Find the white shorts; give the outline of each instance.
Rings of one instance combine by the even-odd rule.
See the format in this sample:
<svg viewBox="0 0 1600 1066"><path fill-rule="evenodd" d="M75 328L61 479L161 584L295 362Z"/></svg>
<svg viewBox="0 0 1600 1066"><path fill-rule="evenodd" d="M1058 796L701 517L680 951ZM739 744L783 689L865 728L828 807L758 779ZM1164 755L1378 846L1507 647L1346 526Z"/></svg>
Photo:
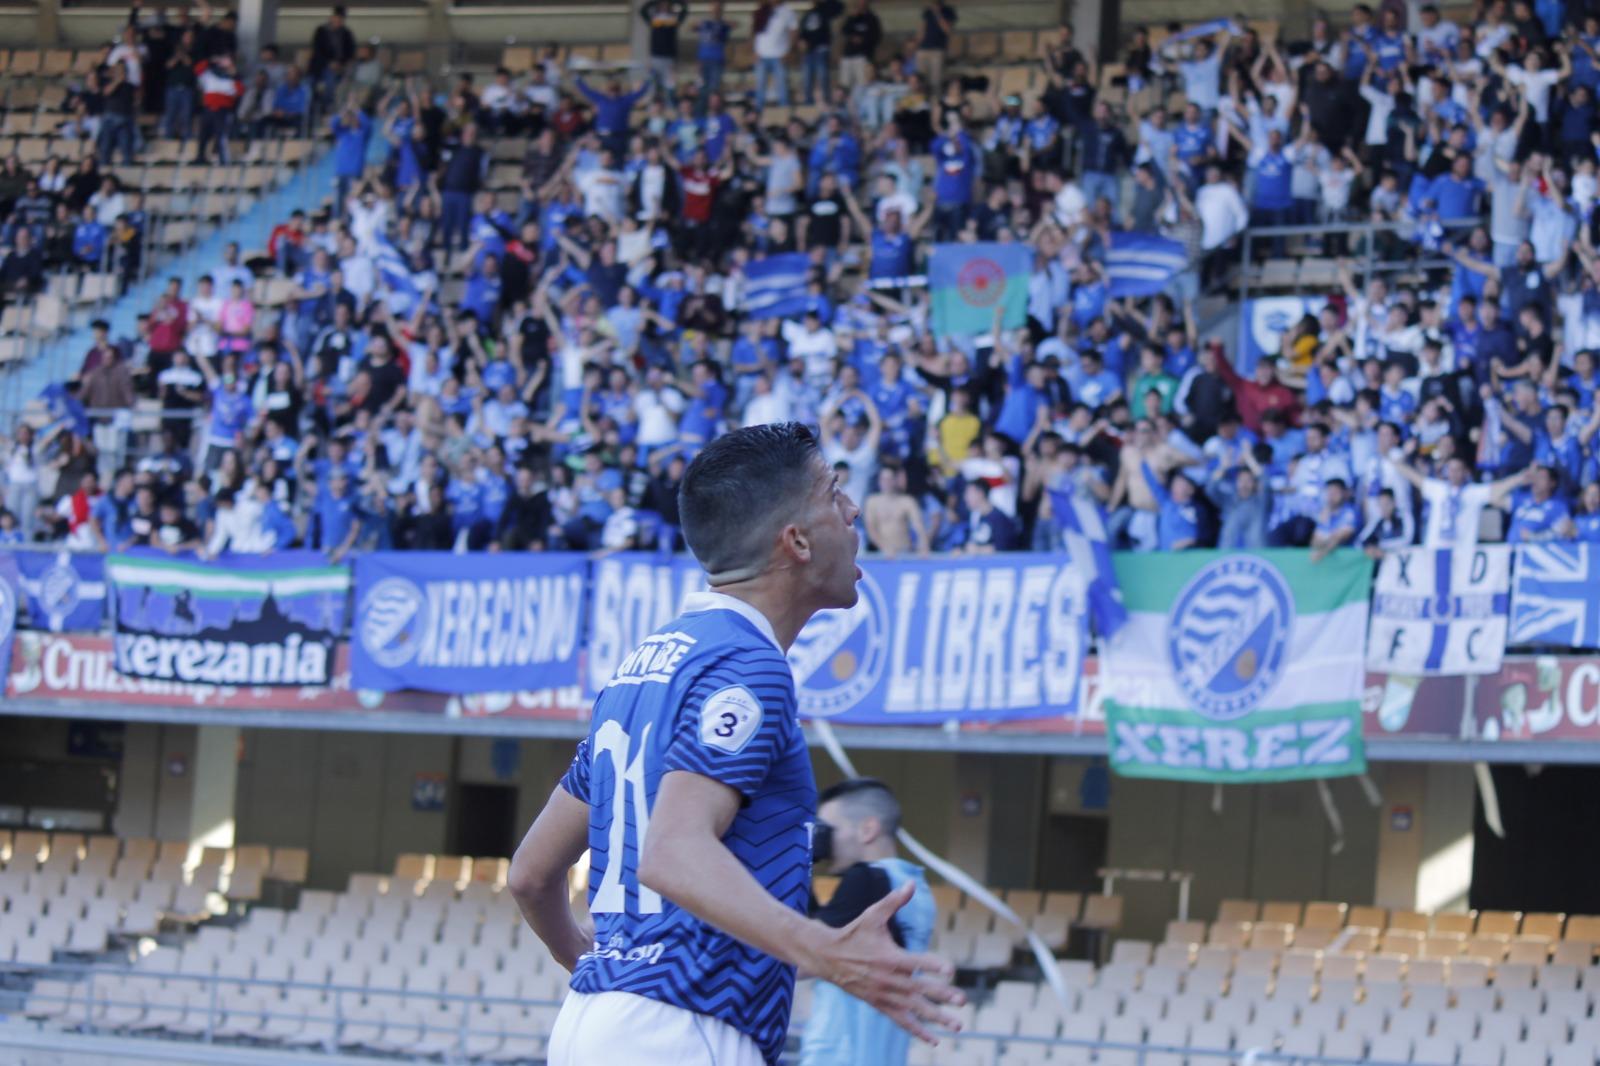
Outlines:
<svg viewBox="0 0 1600 1066"><path fill-rule="evenodd" d="M563 1003L549 1040L548 1066L765 1066L765 1058L753 1039L720 1020L631 993L609 992L590 994L570 992Z"/></svg>

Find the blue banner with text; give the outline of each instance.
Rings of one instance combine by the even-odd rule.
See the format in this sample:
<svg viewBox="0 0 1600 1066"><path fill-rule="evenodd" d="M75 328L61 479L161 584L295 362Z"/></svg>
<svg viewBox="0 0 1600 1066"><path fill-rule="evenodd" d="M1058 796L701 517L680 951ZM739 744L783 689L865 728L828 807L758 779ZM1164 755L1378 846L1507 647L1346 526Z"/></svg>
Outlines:
<svg viewBox="0 0 1600 1066"><path fill-rule="evenodd" d="M355 610L351 646L352 684L358 689L384 690L415 689L452 693L536 690L576 684L588 559L580 554L507 553L381 552L355 557Z"/></svg>

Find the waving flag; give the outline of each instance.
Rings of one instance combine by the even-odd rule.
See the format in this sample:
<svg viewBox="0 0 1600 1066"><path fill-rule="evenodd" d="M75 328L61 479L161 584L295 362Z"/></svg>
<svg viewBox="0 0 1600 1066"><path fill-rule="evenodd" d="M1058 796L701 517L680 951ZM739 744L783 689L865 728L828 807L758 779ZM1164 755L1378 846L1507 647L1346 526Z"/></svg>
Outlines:
<svg viewBox="0 0 1600 1066"><path fill-rule="evenodd" d="M1511 546L1481 545L1469 548L1413 548L1385 553L1374 586L1367 664L1374 672L1426 676L1453 676L1494 673L1500 671L1508 633Z"/></svg>
<svg viewBox="0 0 1600 1066"><path fill-rule="evenodd" d="M788 253L755 260L745 266L746 284L743 299L743 311L749 319L797 317L804 313L808 302L806 286L810 268L809 257L803 253Z"/></svg>
<svg viewBox="0 0 1600 1066"><path fill-rule="evenodd" d="M377 240L377 249L374 258L381 280L387 292L386 303L391 314L404 317L411 315L423 293L405 255L387 236L379 236Z"/></svg>
<svg viewBox="0 0 1600 1066"><path fill-rule="evenodd" d="M54 553L32 552L17 553L16 561L32 627L54 631L98 631L103 623L107 588L104 576L105 556L95 554L74 554L63 551Z"/></svg>
<svg viewBox="0 0 1600 1066"><path fill-rule="evenodd" d="M1189 258L1184 245L1178 241L1150 234L1133 232L1113 232L1106 258L1108 293L1112 299L1147 296L1160 292L1181 272L1189 267Z"/></svg>
<svg viewBox="0 0 1600 1066"><path fill-rule="evenodd" d="M1127 611L1117 582L1103 513L1098 504L1075 493L1049 490L1052 511L1062 528L1066 551L1079 573L1092 575L1087 586L1088 604L1100 637L1110 637L1127 621Z"/></svg>
<svg viewBox="0 0 1600 1066"><path fill-rule="evenodd" d="M1015 243L934 244L929 267L929 284L932 295L932 330L937 335L974 335L988 332L993 328L996 306L1004 306L1003 329L1019 328L1026 323L1029 275L1032 263L1032 251L1027 245Z"/></svg>
<svg viewBox="0 0 1600 1066"><path fill-rule="evenodd" d="M1564 647L1600 648L1600 555L1590 544L1543 544L1516 547L1509 643L1552 645Z"/></svg>
<svg viewBox="0 0 1600 1066"><path fill-rule="evenodd" d="M1367 625L1371 564L1359 551L1337 551L1314 563L1301 549L1272 549L1248 552L1192 551L1119 555L1115 565L1130 617L1116 636L1102 642L1102 676L1113 769L1128 775L1214 782L1290 780L1356 774L1366 769L1361 726L1363 636Z"/></svg>

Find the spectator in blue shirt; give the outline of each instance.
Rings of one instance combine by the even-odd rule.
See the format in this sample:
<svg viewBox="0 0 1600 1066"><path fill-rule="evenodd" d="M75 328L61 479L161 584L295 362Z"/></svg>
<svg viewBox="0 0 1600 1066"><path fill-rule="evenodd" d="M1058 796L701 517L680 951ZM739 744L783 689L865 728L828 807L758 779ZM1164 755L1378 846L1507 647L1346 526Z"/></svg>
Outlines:
<svg viewBox="0 0 1600 1066"><path fill-rule="evenodd" d="M617 77L610 80L604 91L594 89L581 77L577 77L576 85L580 92L595 108L593 125L606 147L610 148L619 158L626 154L630 115L634 106L650 92L652 83L648 80L640 82L632 92L625 91L622 82Z"/></svg>
<svg viewBox="0 0 1600 1066"><path fill-rule="evenodd" d="M1478 201L1485 188L1483 181L1472 175L1472 156L1462 152L1453 161L1450 171L1434 178L1428 185L1423 193L1423 198L1435 200L1439 216L1445 222L1477 217L1479 213Z"/></svg>
<svg viewBox="0 0 1600 1066"><path fill-rule="evenodd" d="M731 34L732 26L723 17L723 0L712 0L706 17L696 25L697 52L696 57L699 64L701 95L698 108L703 112L710 94L720 92L723 73L726 61L726 50Z"/></svg>
<svg viewBox="0 0 1600 1066"><path fill-rule="evenodd" d="M979 480L967 481L964 491L964 499L968 512L968 534L964 548L968 554L986 554L1016 550L1020 544L1014 521L995 507L990 498L989 484Z"/></svg>
<svg viewBox="0 0 1600 1066"><path fill-rule="evenodd" d="M1324 483L1322 507L1316 521L1311 541L1312 559L1320 559L1335 548L1353 545L1362 526L1358 511L1350 498L1349 487L1342 478L1330 478Z"/></svg>
<svg viewBox="0 0 1600 1066"><path fill-rule="evenodd" d="M272 98L269 124L274 128L294 134L302 130L309 109L309 91L303 82L298 67L290 66L286 72L284 81L275 91Z"/></svg>
<svg viewBox="0 0 1600 1066"><path fill-rule="evenodd" d="M1069 368L1063 375L1072 391L1073 398L1092 409L1104 407L1121 394L1123 386L1118 376L1103 368L1102 354L1092 349L1081 352L1077 365Z"/></svg>
<svg viewBox="0 0 1600 1066"><path fill-rule="evenodd" d="M1515 493L1512 500L1512 517L1507 539L1508 543L1530 543L1570 539L1573 526L1569 505L1560 493L1561 473L1552 466L1540 465L1534 468L1529 488Z"/></svg>
<svg viewBox="0 0 1600 1066"><path fill-rule="evenodd" d="M108 235L106 227L97 220L95 207L87 204L82 211L82 220L75 228L73 234L73 248L74 258L83 268L90 269L99 267L104 259Z"/></svg>
<svg viewBox="0 0 1600 1066"><path fill-rule="evenodd" d="M365 168L368 142L372 132L372 119L352 105L347 107L331 120L330 128L334 138L334 162L337 185L336 203L344 204L352 187L362 176Z"/></svg>
<svg viewBox="0 0 1600 1066"><path fill-rule="evenodd" d="M125 469L118 472L112 484L112 490L96 499L91 510L92 527L99 535L105 549L112 551L123 551L133 539L134 533L130 520L134 501L135 481L132 470Z"/></svg>
<svg viewBox="0 0 1600 1066"><path fill-rule="evenodd" d="M953 242L965 223L972 203L974 182L981 176L981 159L976 145L962 127L959 116L953 110L948 112L946 133L933 139L931 149L935 170L934 183L935 205L934 216L936 240Z"/></svg>
<svg viewBox="0 0 1600 1066"><path fill-rule="evenodd" d="M1193 482L1179 470L1168 473L1166 484L1154 472L1147 461L1141 461L1141 471L1148 486L1158 505L1157 524L1159 551L1183 550L1197 546L1199 535L1199 513L1195 500L1196 488Z"/></svg>

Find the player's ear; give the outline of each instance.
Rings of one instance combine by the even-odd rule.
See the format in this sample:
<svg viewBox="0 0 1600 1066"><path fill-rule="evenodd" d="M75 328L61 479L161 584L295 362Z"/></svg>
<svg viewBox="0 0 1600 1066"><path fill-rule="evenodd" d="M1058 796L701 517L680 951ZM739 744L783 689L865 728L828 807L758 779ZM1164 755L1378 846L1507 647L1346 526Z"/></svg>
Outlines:
<svg viewBox="0 0 1600 1066"><path fill-rule="evenodd" d="M794 562L809 562L812 554L812 549L807 535L799 525L791 523L785 526L781 532L779 538L781 547Z"/></svg>

